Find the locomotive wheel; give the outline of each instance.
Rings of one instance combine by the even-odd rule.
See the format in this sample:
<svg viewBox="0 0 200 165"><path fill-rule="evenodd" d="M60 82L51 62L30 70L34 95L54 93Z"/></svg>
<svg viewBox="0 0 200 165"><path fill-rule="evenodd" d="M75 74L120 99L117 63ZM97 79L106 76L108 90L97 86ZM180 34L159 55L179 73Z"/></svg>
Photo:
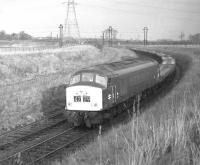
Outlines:
<svg viewBox="0 0 200 165"><path fill-rule="evenodd" d="M100 113L89 113L85 114L84 119L84 123L87 128L93 128L97 126L102 123L103 119L103 115L102 112Z"/></svg>
<svg viewBox="0 0 200 165"><path fill-rule="evenodd" d="M85 124L87 128L91 128L92 126L92 125L89 119L88 118L84 120Z"/></svg>
<svg viewBox="0 0 200 165"><path fill-rule="evenodd" d="M117 107L113 107L115 108L112 108L111 112L112 110L112 116L115 117L117 116Z"/></svg>

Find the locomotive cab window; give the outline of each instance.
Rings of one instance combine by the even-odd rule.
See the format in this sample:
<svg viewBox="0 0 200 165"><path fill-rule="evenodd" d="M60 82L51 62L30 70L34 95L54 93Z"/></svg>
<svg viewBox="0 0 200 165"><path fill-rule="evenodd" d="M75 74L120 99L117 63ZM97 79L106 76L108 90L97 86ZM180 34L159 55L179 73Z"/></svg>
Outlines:
<svg viewBox="0 0 200 165"><path fill-rule="evenodd" d="M106 87L107 85L107 78L99 75L96 75L96 77L95 82L102 85Z"/></svg>
<svg viewBox="0 0 200 165"><path fill-rule="evenodd" d="M91 73L83 73L82 76L82 81L85 82L93 82L94 78L92 77L95 76Z"/></svg>
<svg viewBox="0 0 200 165"><path fill-rule="evenodd" d="M80 75L76 75L72 77L70 81L70 85L80 82Z"/></svg>

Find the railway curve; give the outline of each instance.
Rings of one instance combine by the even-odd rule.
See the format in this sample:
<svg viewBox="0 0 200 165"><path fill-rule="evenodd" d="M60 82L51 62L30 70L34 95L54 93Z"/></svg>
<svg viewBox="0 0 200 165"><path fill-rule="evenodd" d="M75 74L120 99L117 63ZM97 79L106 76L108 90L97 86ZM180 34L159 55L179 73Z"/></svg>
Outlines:
<svg viewBox="0 0 200 165"><path fill-rule="evenodd" d="M72 143L74 143L84 137L90 133L90 131L86 131L74 129L69 127L67 130L63 131L52 137L44 140L36 144L33 144L25 148L24 148L17 152L8 156L0 157L0 164L4 165L9 164L36 164L46 157L57 152L57 151L62 149L68 146ZM28 131L27 130L27 134L23 135L23 133L20 133L20 138L13 135L17 135L20 131L20 129L13 132L10 132L12 136L9 136L14 138L6 141L6 137L8 137L9 133L1 135L0 134L0 139L5 139L0 142L0 151L2 148L2 152L9 144L15 143L18 140L27 138L27 137L39 132L44 129L46 129L45 124L44 124L42 129L41 128L32 132ZM172 77L169 83L174 84L179 80L180 72L179 66L176 66L176 69L174 77ZM163 63L162 59L163 53L162 55L158 55L153 52L149 52L146 54L150 54L152 59L153 58L159 61L159 63ZM56 119L58 120L47 127L50 127L54 126L57 124L64 121L65 119L61 117L60 119ZM135 52L142 55L145 55L145 51L137 50L134 49ZM132 107L127 107L125 108L129 109ZM161 86L160 90L164 89ZM171 83L172 78L174 79ZM28 157L29 159L26 158Z"/></svg>

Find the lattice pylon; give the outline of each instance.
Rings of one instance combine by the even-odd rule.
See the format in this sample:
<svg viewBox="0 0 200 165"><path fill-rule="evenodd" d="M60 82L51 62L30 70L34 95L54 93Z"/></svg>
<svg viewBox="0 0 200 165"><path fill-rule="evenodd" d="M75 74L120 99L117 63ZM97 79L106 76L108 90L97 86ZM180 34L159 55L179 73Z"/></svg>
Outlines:
<svg viewBox="0 0 200 165"><path fill-rule="evenodd" d="M65 40L70 39L74 39L80 42L80 33L77 19L76 15L75 4L74 0L68 0L68 2L66 2L67 6L67 13L65 21L64 32L64 38Z"/></svg>

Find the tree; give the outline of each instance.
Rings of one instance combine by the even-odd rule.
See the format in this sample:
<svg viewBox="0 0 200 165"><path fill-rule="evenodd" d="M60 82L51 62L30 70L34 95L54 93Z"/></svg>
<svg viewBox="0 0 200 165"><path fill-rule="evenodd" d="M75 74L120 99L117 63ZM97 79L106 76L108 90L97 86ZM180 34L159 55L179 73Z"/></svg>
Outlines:
<svg viewBox="0 0 200 165"><path fill-rule="evenodd" d="M19 33L5 34L7 33L3 30L1 31L0 32L0 40L17 40L15 39L25 40L32 39L32 36L28 34L23 31L22 31Z"/></svg>
<svg viewBox="0 0 200 165"><path fill-rule="evenodd" d="M198 34L191 35L190 34L189 39L192 43L196 44L200 44L200 33L196 33Z"/></svg>
<svg viewBox="0 0 200 165"><path fill-rule="evenodd" d="M3 29L1 32L0 30L0 39L2 40L6 39L6 33Z"/></svg>
<svg viewBox="0 0 200 165"><path fill-rule="evenodd" d="M15 33L12 33L11 35L11 39L14 40L18 40L19 38L19 34Z"/></svg>
<svg viewBox="0 0 200 165"><path fill-rule="evenodd" d="M19 34L19 39L24 40L32 39L32 36L28 34L23 31L22 30Z"/></svg>

